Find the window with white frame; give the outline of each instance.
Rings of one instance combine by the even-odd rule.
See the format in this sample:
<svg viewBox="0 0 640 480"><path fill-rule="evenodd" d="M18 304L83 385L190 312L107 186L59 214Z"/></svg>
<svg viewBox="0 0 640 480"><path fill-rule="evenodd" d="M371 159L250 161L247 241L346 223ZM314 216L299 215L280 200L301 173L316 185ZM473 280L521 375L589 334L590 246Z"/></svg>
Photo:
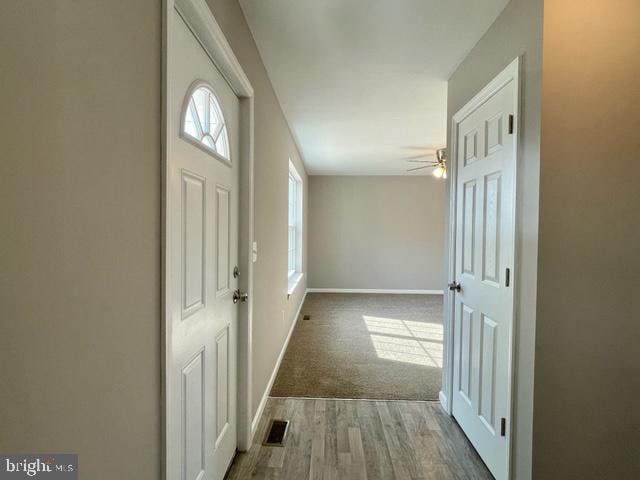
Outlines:
<svg viewBox="0 0 640 480"><path fill-rule="evenodd" d="M288 189L288 277L290 281L298 275L302 273L302 191L303 190L301 178L292 162L289 160Z"/></svg>
<svg viewBox="0 0 640 480"><path fill-rule="evenodd" d="M184 109L182 127L182 137L207 152L220 157L224 160L230 161L229 144L227 129L220 105L212 89L207 85L202 84L191 89Z"/></svg>

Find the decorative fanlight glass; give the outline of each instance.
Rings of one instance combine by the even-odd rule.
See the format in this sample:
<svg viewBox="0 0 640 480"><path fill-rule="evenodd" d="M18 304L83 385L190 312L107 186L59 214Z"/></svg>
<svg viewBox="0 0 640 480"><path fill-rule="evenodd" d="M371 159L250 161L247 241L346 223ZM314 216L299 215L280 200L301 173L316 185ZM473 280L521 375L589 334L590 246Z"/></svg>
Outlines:
<svg viewBox="0 0 640 480"><path fill-rule="evenodd" d="M186 104L184 113L182 130L183 136L205 150L216 154L230 161L228 134L221 108L212 89L205 85L201 85L193 90Z"/></svg>

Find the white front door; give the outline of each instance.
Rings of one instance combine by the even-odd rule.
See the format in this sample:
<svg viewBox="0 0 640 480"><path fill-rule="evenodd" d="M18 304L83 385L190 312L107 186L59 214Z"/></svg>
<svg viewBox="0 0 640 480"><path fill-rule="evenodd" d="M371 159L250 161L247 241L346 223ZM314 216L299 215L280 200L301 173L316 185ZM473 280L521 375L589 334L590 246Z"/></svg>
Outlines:
<svg viewBox="0 0 640 480"><path fill-rule="evenodd" d="M509 119L516 111L516 80L508 80L457 122L456 154L452 161L456 163L456 208L455 279L460 285L460 291L455 293L454 325L453 397L452 408L453 414L491 471L497 479L505 479L508 473L508 447L510 426L511 340L513 324L513 271L515 235L514 215L515 149L515 121Z"/></svg>
<svg viewBox="0 0 640 480"><path fill-rule="evenodd" d="M170 11L173 35L168 50L170 82L169 110L175 130L169 134L167 149L169 190L167 204L168 300L170 304L167 333L167 402L168 406L167 433L167 480L221 480L235 454L237 442L236 405L237 308L233 301L233 293L238 284L232 271L237 264L238 222L239 100L180 16Z"/></svg>

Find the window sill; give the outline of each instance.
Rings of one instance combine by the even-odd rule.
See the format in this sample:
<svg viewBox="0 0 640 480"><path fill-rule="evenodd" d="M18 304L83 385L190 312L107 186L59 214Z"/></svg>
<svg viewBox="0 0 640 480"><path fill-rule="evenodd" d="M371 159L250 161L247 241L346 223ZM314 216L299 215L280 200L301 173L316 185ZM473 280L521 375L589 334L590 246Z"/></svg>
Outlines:
<svg viewBox="0 0 640 480"><path fill-rule="evenodd" d="M297 287L304 276L304 273L300 272L297 272L290 277L288 281L288 287L287 294L288 292L287 298L289 298L293 293Z"/></svg>

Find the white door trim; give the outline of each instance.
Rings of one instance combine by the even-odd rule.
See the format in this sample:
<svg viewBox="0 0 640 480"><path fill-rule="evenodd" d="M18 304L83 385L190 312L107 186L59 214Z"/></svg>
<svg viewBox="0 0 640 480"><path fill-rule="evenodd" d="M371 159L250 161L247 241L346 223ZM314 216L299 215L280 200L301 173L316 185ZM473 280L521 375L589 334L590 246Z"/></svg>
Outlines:
<svg viewBox="0 0 640 480"><path fill-rule="evenodd" d="M515 342L517 327L516 307L518 302L516 278L520 267L518 250L520 230L518 220L520 216L519 204L517 198L519 147L520 91L520 58L516 58L486 86L452 117L449 163L450 177L449 210L450 214L449 225L448 281L454 281L455 272L457 170L456 166L458 129L459 124L509 82L514 81L514 103L515 107L513 131L514 139L513 146L514 170L513 200L515 208L513 210L513 223L515 229L512 264L514 268L511 277L514 290L513 325L509 341L509 380L507 389L510 398L508 416L509 441L507 445L508 479L511 471L513 442L516 437L515 419L516 407L514 400L513 388L517 374L513 349ZM454 321L453 316L455 295L447 290L445 294L445 310L443 319L444 333L444 359L442 389L439 394L440 403L448 414L452 416L452 407L453 383Z"/></svg>
<svg viewBox="0 0 640 480"><path fill-rule="evenodd" d="M170 445L167 430L167 420L172 400L168 387L167 375L170 371L167 364L167 353L169 332L171 287L169 280L170 266L169 256L170 252L169 221L167 213L170 209L168 204L169 194L168 172L171 165L170 144L180 126L170 115L172 67L168 53L174 34L172 18L175 10L185 21L239 99L240 105L240 139L239 258L240 275L239 288L249 294L248 301L238 308L238 382L237 407L238 449L242 451L248 449L252 441L251 420L251 383L253 270L252 249L254 230L254 90L208 6L204 0L163 0L162 69L162 125L161 129L162 151L162 290L161 353L163 459L162 463L163 475L165 479L170 459L166 452Z"/></svg>

